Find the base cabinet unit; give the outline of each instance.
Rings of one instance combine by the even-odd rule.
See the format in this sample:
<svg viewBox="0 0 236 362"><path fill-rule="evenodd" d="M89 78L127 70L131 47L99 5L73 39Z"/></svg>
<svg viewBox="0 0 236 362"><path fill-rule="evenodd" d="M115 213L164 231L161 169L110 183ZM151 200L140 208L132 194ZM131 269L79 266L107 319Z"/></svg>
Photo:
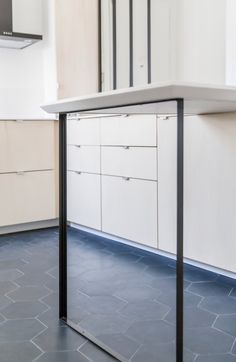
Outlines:
<svg viewBox="0 0 236 362"><path fill-rule="evenodd" d="M90 173L95 173L99 174L100 172L100 147L98 146L85 146L69 145L67 148L67 160L68 158L67 166L68 170L75 171L80 171Z"/></svg>
<svg viewBox="0 0 236 362"><path fill-rule="evenodd" d="M156 248L157 248L157 182L153 181L150 181L108 176L102 176L102 231L114 235Z"/></svg>
<svg viewBox="0 0 236 362"><path fill-rule="evenodd" d="M57 172L57 163L58 154L57 147L58 133L57 122L53 120L1 120L0 123L0 223L1 230L4 234L6 227L9 232L15 232L15 225L25 224L23 229L38 227L38 224L31 224L43 221L51 221L56 223L56 219L58 216L58 204L57 195L58 191L57 182L58 177Z"/></svg>
<svg viewBox="0 0 236 362"><path fill-rule="evenodd" d="M1 202L0 211L0 227L8 225L14 225L45 220L55 219L57 211L56 208L55 180L56 176L54 171L34 171L32 172L24 172L4 174L0 174L0 198Z"/></svg>
<svg viewBox="0 0 236 362"><path fill-rule="evenodd" d="M102 176L94 174L83 173L72 171L67 171L67 216L68 222L79 224L88 227L98 230L101 230L101 177Z"/></svg>

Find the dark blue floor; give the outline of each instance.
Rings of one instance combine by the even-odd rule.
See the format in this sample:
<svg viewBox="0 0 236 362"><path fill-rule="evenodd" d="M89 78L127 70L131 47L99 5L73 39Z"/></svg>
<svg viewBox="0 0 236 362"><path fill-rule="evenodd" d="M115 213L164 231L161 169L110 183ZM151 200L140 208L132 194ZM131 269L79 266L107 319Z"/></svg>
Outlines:
<svg viewBox="0 0 236 362"><path fill-rule="evenodd" d="M68 273L69 317L72 321L131 362L175 362L175 263L169 259L82 232L70 230L69 235L68 261L69 265ZM85 339L58 321L58 233L56 229L51 229L0 237L0 362L9 362L47 361L70 362L79 361L109 362L115 360L97 348ZM236 281L231 279L190 266L185 266L185 362L236 362Z"/></svg>

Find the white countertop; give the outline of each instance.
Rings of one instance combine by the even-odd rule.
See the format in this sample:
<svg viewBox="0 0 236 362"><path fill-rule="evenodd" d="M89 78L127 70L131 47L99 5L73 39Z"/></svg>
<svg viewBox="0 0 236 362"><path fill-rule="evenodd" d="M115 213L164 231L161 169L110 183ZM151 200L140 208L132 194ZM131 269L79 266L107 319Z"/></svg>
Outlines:
<svg viewBox="0 0 236 362"><path fill-rule="evenodd" d="M170 82L172 83L161 83L149 85L142 87L138 87L118 90L100 93L79 97L64 99L48 104L43 105L42 109L49 113L68 113L76 112L80 113L84 112L103 113L152 113L167 114L176 113L176 102L156 103L160 100L183 98L185 102L185 113L192 114L220 113L227 112L236 112L236 87L225 86L208 85L189 83ZM133 104L142 104L140 105L133 106ZM143 104L150 102L152 104Z"/></svg>

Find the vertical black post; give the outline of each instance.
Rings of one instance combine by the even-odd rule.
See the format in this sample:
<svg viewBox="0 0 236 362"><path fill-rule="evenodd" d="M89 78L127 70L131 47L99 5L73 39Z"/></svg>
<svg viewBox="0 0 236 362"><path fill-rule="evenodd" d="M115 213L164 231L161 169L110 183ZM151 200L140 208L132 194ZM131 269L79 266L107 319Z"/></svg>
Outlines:
<svg viewBox="0 0 236 362"><path fill-rule="evenodd" d="M151 0L147 0L147 51L148 69L148 82L150 85L151 81Z"/></svg>
<svg viewBox="0 0 236 362"><path fill-rule="evenodd" d="M59 117L59 318L66 321L67 317L67 150L66 127L66 114L60 114Z"/></svg>
<svg viewBox="0 0 236 362"><path fill-rule="evenodd" d="M177 102L177 276L176 309L176 362L183 362L183 336L184 328L183 324L184 304L184 295L183 278L184 274L183 255L183 236L184 214L184 100L180 98Z"/></svg>
<svg viewBox="0 0 236 362"><path fill-rule="evenodd" d="M117 25L116 20L117 22L116 16L117 18L116 11L116 0L113 0L112 5L112 16L113 34L113 88L114 90L117 89Z"/></svg>
<svg viewBox="0 0 236 362"><path fill-rule="evenodd" d="M133 85L133 0L129 0L129 44L130 42L129 47L130 51L129 56L129 73L130 75L129 84L131 88Z"/></svg>
<svg viewBox="0 0 236 362"><path fill-rule="evenodd" d="M102 15L101 0L98 0L98 92L102 92Z"/></svg>

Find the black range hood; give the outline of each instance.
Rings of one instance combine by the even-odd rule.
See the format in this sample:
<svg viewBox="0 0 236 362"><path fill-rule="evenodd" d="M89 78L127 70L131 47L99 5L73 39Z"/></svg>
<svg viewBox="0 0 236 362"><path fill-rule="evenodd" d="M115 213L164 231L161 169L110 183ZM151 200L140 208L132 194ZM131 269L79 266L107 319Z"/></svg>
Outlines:
<svg viewBox="0 0 236 362"><path fill-rule="evenodd" d="M22 49L29 46L42 39L42 0L0 0L0 47L9 48Z"/></svg>

